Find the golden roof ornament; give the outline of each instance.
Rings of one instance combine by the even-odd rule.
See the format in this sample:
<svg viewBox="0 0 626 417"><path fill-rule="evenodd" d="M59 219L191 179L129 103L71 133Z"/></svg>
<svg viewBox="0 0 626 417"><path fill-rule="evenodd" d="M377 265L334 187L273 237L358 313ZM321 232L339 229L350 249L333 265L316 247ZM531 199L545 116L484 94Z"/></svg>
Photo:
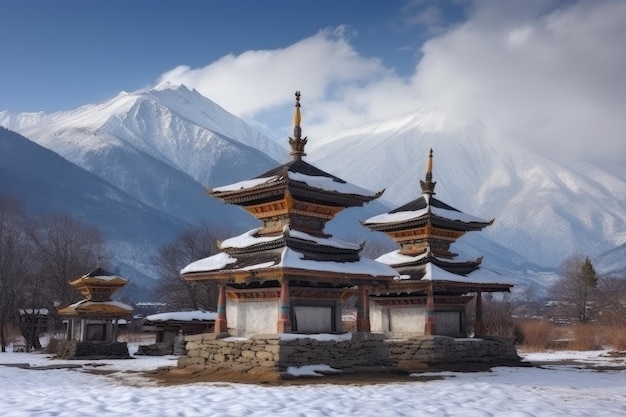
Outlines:
<svg viewBox="0 0 626 417"><path fill-rule="evenodd" d="M307 137L302 138L302 131L300 125L301 120L300 107L300 95L301 97L300 91L296 91L295 94L296 100L294 118L294 129L293 138L289 137L289 143L291 147L291 154L295 160L301 160L303 156L305 156L304 148L307 142Z"/></svg>
<svg viewBox="0 0 626 417"><path fill-rule="evenodd" d="M436 183L432 181L433 157L433 151L431 147L430 151L427 166L427 170L426 174L425 181L420 181L421 191L422 189L422 194L427 194L432 195L436 193L434 191Z"/></svg>

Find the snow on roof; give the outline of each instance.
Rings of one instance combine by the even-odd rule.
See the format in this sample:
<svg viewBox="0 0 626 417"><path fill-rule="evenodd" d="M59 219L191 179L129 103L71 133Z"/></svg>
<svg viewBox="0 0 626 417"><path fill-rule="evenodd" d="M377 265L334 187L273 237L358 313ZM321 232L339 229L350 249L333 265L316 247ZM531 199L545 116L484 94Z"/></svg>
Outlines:
<svg viewBox="0 0 626 417"><path fill-rule="evenodd" d="M288 171L288 175L291 180L305 183L311 187L328 191L333 191L345 194L350 194L373 197L376 193L349 183L336 182L333 178L322 176L312 176L297 172Z"/></svg>
<svg viewBox="0 0 626 417"><path fill-rule="evenodd" d="M237 259L232 257L226 253L220 251L220 253L201 259L191 263L181 270L180 275L188 273L209 271L222 269L229 264L235 263Z"/></svg>
<svg viewBox="0 0 626 417"><path fill-rule="evenodd" d="M376 193L349 183L335 181L333 178L324 176L312 176L298 172L288 171L288 178L291 180L304 183L313 188L329 191L338 192L344 194L351 194L372 197L376 195ZM268 177L256 178L242 181L232 184L213 188L211 192L228 192L254 188L260 185L280 180L281 176L275 175Z"/></svg>
<svg viewBox="0 0 626 417"><path fill-rule="evenodd" d="M255 236L262 228L255 228L238 236L224 240L221 244L221 249L230 248L246 248L257 244L275 241L283 238L283 233L276 236ZM289 229L288 227L284 229L289 236L298 239L310 241L321 245L344 249L348 249L357 250L361 248L360 245L350 242L348 242L333 238L327 238L311 235L300 231Z"/></svg>
<svg viewBox="0 0 626 417"><path fill-rule="evenodd" d="M418 261L428 256L428 252L417 256L410 256L401 254L399 249L390 252L386 253L376 258L376 261L390 266L394 265L398 265Z"/></svg>
<svg viewBox="0 0 626 417"><path fill-rule="evenodd" d="M281 262L277 267L281 267L324 272L343 273L376 276L394 277L398 275L396 271L391 267L367 258L362 258L357 261L351 262L320 261L304 259L302 254L289 248L285 248L282 253Z"/></svg>
<svg viewBox="0 0 626 417"><path fill-rule="evenodd" d="M340 240L335 238L325 238L311 235L297 230L289 229L288 233L290 237L298 238L298 239L311 241L316 243L320 245L329 246L342 249L350 249L357 250L362 247L358 244L354 243Z"/></svg>
<svg viewBox="0 0 626 417"><path fill-rule="evenodd" d="M224 240L221 244L221 248L243 248L251 246L262 243L270 242L282 238L282 235L272 236L262 236L264 237L255 236L262 228L255 228L238 236L234 237Z"/></svg>
<svg viewBox="0 0 626 417"><path fill-rule="evenodd" d="M86 308L92 306L110 306L118 308L129 311L131 311L134 309L128 305L118 301L99 301L81 300L65 308L71 308L75 309L82 308Z"/></svg>
<svg viewBox="0 0 626 417"><path fill-rule="evenodd" d="M490 221L480 218L464 213L460 211L443 209L437 207L431 206L431 213L435 216L452 220L461 221L467 223L474 222L487 223Z"/></svg>
<svg viewBox="0 0 626 417"><path fill-rule="evenodd" d="M266 262L240 269L242 270L291 268L305 270L346 274L394 277L397 275L396 271L389 266L370 259L362 258L358 261L348 262L323 261L303 259L303 254L292 249L286 247L282 249L280 263ZM237 262L237 259L223 252L216 255L201 259L190 264L181 270L181 274L215 271L223 269L228 265Z"/></svg>
<svg viewBox="0 0 626 417"><path fill-rule="evenodd" d="M467 282L466 277L467 276L455 274L447 271L437 266L430 262L425 264L425 275L420 279L425 280L435 280L454 281Z"/></svg>
<svg viewBox="0 0 626 417"><path fill-rule="evenodd" d="M389 213L385 213L371 217L365 220L364 224L377 224L396 223L408 221L419 218L425 215L429 212L434 216L454 221L460 221L466 223L476 222L483 223L488 223L489 221L467 214L457 210L449 210L431 205L427 205L426 207L419 210L409 211L404 211Z"/></svg>
<svg viewBox="0 0 626 417"><path fill-rule="evenodd" d="M393 213L385 213L371 217L365 220L364 224L394 223L402 222L407 221L421 217L427 214L429 208L425 208L420 210L414 211L404 211Z"/></svg>
<svg viewBox="0 0 626 417"><path fill-rule="evenodd" d="M279 179L279 176L270 176L272 177L256 178L242 181L228 185L213 188L212 191L215 192L225 192L241 190L246 189L253 188L262 184L268 183Z"/></svg>
<svg viewBox="0 0 626 417"><path fill-rule="evenodd" d="M422 280L446 281L485 284L514 284L513 280L488 269L480 268L467 275L458 275L447 271L430 262L425 264L426 272Z"/></svg>
<svg viewBox="0 0 626 417"><path fill-rule="evenodd" d="M170 321L182 321L205 320L203 321L211 320L215 320L217 316L217 312L211 312L199 310L193 311L181 311L167 312L150 315L144 318L149 321L155 322Z"/></svg>

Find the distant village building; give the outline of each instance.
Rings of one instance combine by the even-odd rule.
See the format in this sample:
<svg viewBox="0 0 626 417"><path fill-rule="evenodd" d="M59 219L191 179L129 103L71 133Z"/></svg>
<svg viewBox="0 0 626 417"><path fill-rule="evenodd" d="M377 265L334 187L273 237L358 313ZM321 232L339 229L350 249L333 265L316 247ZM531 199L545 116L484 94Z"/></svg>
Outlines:
<svg viewBox="0 0 626 417"><path fill-rule="evenodd" d="M128 280L113 274L101 268L97 269L70 282L70 285L79 290L83 296L83 300L58 310L59 315L67 320L66 335L66 340L59 343L58 356L65 358L94 357L112 357L125 358L129 356L126 344L117 342L119 321L130 319L132 315L132 307L120 302L111 300L112 294L127 284Z"/></svg>
<svg viewBox="0 0 626 417"><path fill-rule="evenodd" d="M178 338L182 335L192 335L213 332L217 313L198 310L194 311L180 311L166 312L150 315L141 320L141 331L155 333L155 344L140 346L137 352L138 355L157 355L178 354L175 349L175 345Z"/></svg>
<svg viewBox="0 0 626 417"><path fill-rule="evenodd" d="M360 295L361 307L357 316L357 331L369 332L366 288L390 282L396 274L394 269L378 262L360 257L361 245L335 239L324 231L326 223L344 208L359 206L379 197L383 192L374 193L348 183L309 164L303 160L307 138L301 136L300 93L296 92L294 138L289 138L292 160L252 179L209 190L209 194L228 203L241 206L261 221L263 226L236 237L225 240L220 245L221 253L189 264L181 272L182 277L190 283L213 281L219 283L218 313L215 325L215 333L231 332L238 337L259 334L294 333L333 333L342 331L342 301L352 294L352 289L357 288Z"/></svg>
<svg viewBox="0 0 626 417"><path fill-rule="evenodd" d="M452 253L449 246L468 231L479 231L492 224L493 220L485 220L463 213L434 197L436 182L432 182L432 167L433 153L431 148L425 181L420 181L422 196L389 212L367 219L363 224L372 230L384 232L400 245L399 249L380 256L377 260L396 269L399 277L389 285L373 287L370 296L370 315L373 332L383 333L389 337L410 337L424 335L466 336L473 332L480 335L483 331L482 318L482 292L509 292L512 284L505 283L505 278L492 272L480 270L482 257L474 260L456 260L457 253ZM466 307L471 300L475 300L474 323L469 327Z"/></svg>

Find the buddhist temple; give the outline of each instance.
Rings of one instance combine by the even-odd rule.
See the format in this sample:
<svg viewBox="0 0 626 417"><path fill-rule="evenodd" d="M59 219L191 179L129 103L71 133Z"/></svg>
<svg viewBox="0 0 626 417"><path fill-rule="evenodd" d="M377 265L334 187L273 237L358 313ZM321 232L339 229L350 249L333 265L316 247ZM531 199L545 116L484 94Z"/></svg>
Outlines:
<svg viewBox="0 0 626 417"><path fill-rule="evenodd" d="M97 269L70 282L70 285L80 291L84 299L74 304L65 307L58 310L59 315L67 320L66 343L59 347L63 352L58 355L66 358L83 357L129 357L126 343L117 343L119 321L132 318L132 307L117 301L113 301L111 297L118 289L126 285L128 280L113 274L101 268Z"/></svg>
<svg viewBox="0 0 626 417"><path fill-rule="evenodd" d="M485 220L464 213L435 198L435 184L432 174L433 164L433 153L431 148L425 180L420 182L422 196L389 212L367 219L363 224L372 230L384 232L400 245L400 249L380 256L377 261L395 268L399 276L389 286L373 288L370 294L370 318L372 331L382 333L389 337L410 337L422 335L443 335L457 337L482 333L482 292L508 292L512 286L503 276L480 269L482 258L471 260L457 260L457 254L451 251L451 245L468 231L479 231L492 224L494 220ZM474 299L475 312L468 315L467 306ZM475 316L474 323L468 323L471 315Z"/></svg>
<svg viewBox="0 0 626 417"><path fill-rule="evenodd" d="M326 223L345 208L363 205L380 196L382 192L372 192L350 184L303 161L307 138L302 136L300 104L300 93L296 91L296 96L293 137L289 138L292 160L252 179L208 190L208 194L229 204L241 206L262 222L262 226L219 243L220 253L187 265L180 273L183 278L193 284L211 281L219 283L218 312L215 324L215 333L229 333L245 337L258 334L295 333L330 333L342 331L341 310L342 302L356 291L359 295L358 331L369 331L367 292L366 288L391 282L396 275L396 271L388 266L359 256L362 245L335 239L324 231Z"/></svg>

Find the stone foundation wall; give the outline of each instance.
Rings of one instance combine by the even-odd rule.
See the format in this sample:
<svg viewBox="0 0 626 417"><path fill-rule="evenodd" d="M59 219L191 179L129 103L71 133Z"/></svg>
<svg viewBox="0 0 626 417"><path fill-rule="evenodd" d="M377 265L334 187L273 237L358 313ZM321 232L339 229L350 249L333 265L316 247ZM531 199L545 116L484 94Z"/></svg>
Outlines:
<svg viewBox="0 0 626 417"><path fill-rule="evenodd" d="M101 359L105 358L114 359L126 359L130 357L126 342L105 343L83 342L68 340L58 341L56 356L62 359Z"/></svg>
<svg viewBox="0 0 626 417"><path fill-rule="evenodd" d="M520 360L516 350L514 341L510 339L490 337L478 338L456 338L441 336L422 336L413 338L398 340L389 340L385 342L388 348L389 358L399 367L409 369L422 367L426 365L454 364L463 363L503 364L514 363Z"/></svg>
<svg viewBox="0 0 626 417"><path fill-rule="evenodd" d="M197 368L197 369L230 367L240 369L265 368L284 373L290 365L296 367L323 364L339 370L371 370L383 367L399 367L405 369L423 368L428 365L451 363L476 363L501 364L519 361L513 341L502 339L458 339L441 336L423 336L411 339L395 340L387 340L383 334L353 333L351 339L327 341L310 338L280 338L276 335L256 336L249 339L225 338L220 339L219 335L211 334L185 336L187 355L179 358L178 368Z"/></svg>

